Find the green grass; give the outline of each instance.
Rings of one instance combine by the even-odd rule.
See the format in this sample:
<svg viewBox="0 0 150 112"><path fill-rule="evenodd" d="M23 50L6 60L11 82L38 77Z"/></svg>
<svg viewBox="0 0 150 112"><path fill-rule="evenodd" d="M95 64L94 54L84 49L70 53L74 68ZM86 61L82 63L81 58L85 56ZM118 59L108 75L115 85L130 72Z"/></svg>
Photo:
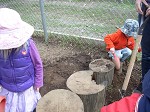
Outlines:
<svg viewBox="0 0 150 112"><path fill-rule="evenodd" d="M63 35L67 35L74 36L74 35L92 38L98 38L103 39L103 34L111 33L115 31L116 30L115 26L121 27L126 19L128 18L132 18L136 19L137 18L137 14L135 10L135 6L132 4L126 3L128 4L120 4L113 2L107 1L109 2L103 1L83 2L76 0L72 0L72 3L67 0L65 1L67 2L59 1L51 1L45 2L45 11L47 27L48 32L53 33L58 33ZM40 9L38 1L22 1L14 0L10 2L9 0L4 0L6 1L1 1L0 4L2 3L7 5L7 7L13 8L19 12L23 20L29 23L34 26L36 30L42 30L42 26Z"/></svg>

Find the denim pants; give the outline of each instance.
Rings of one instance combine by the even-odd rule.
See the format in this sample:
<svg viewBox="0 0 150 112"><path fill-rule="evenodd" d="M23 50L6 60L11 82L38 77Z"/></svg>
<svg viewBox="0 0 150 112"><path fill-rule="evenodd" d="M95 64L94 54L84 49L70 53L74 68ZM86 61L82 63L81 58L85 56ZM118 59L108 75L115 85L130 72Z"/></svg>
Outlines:
<svg viewBox="0 0 150 112"><path fill-rule="evenodd" d="M115 54L119 57L121 62L125 61L131 54L133 52L128 48L126 46L126 48L118 50L115 51ZM109 52L109 57L111 57L113 59L114 58L112 54L112 53Z"/></svg>
<svg viewBox="0 0 150 112"><path fill-rule="evenodd" d="M143 36L141 41L142 53L142 79L143 79L145 74L147 73L150 68L150 20L149 20L146 25L143 31Z"/></svg>

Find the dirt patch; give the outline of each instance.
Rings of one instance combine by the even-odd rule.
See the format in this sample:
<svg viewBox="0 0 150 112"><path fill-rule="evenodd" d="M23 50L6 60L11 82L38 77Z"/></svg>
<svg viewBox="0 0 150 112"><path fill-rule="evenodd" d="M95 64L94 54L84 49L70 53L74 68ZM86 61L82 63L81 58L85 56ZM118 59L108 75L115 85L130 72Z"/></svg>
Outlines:
<svg viewBox="0 0 150 112"><path fill-rule="evenodd" d="M67 47L60 45L61 41L55 40L54 39L50 40L48 44L45 43L43 39L39 38L34 38L35 41L40 53L44 66L44 86L42 87L40 91L42 95L42 96L46 94L48 92L55 89L67 89L66 85L66 81L70 75L78 71L84 70L88 70L89 68L89 63L94 60L97 59L102 58L109 59L107 53L103 48L99 46L88 49L88 46L82 49L75 46L65 46ZM113 80L112 85L108 86L106 92L106 105L120 99L120 97L118 89L121 89L125 76L127 69L128 64L129 62L128 61L123 64L123 70L122 74L118 75L114 75L114 79ZM130 95L135 87L138 85L140 77L141 77L141 65L140 61L136 61L136 63L132 72L132 74L127 91L127 95Z"/></svg>

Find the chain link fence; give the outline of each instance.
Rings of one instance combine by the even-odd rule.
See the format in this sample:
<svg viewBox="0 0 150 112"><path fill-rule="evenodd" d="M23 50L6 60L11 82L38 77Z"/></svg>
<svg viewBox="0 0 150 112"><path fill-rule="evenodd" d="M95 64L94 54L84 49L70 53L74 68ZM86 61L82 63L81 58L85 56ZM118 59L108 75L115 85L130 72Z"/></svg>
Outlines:
<svg viewBox="0 0 150 112"><path fill-rule="evenodd" d="M121 27L126 19L128 18L137 19L137 13L135 9L134 0L1 0L0 3L0 7L5 7L14 9L19 12L23 20L29 23L34 26L35 30L35 35L42 35L45 33L44 32L43 28L45 28L47 34L48 32L48 37L55 35L59 36L64 37L63 39L70 37L76 38L81 39L79 38L84 38L92 40L98 40L103 41L103 39L106 34L114 32L116 29L116 27ZM46 18L41 19L41 8L43 8L43 17L45 17ZM40 7L43 3L44 7ZM43 21L45 21L45 24L42 24ZM45 25L44 27L42 26Z"/></svg>

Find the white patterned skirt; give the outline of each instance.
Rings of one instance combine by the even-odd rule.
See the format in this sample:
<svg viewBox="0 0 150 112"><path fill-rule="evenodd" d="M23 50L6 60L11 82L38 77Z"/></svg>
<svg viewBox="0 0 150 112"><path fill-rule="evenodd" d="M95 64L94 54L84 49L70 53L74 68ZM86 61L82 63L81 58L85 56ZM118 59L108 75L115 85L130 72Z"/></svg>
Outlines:
<svg viewBox="0 0 150 112"><path fill-rule="evenodd" d="M41 97L40 93L39 92L34 90L33 86L28 89L22 92L17 93L15 92L11 92L4 88L1 88L0 96L4 96L6 97L6 101L5 112L33 112L33 111L36 107L38 101Z"/></svg>

